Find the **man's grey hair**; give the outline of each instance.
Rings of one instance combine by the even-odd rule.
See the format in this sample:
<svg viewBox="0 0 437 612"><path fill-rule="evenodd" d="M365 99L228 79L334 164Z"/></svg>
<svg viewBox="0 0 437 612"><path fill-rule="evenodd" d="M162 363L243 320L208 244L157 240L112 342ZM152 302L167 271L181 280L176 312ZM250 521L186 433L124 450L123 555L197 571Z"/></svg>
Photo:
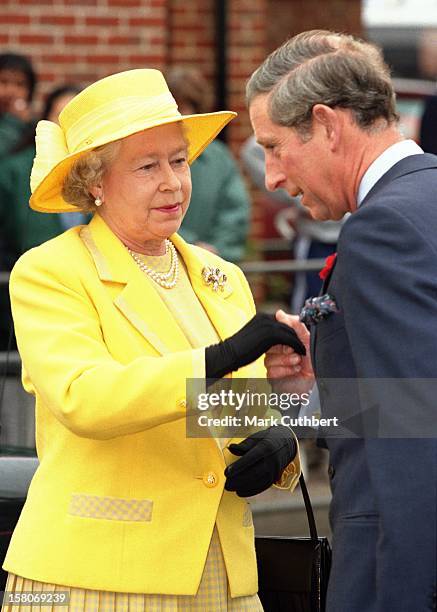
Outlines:
<svg viewBox="0 0 437 612"><path fill-rule="evenodd" d="M356 122L362 129L371 130L388 125L398 120L395 103L395 95L388 66L384 62L381 51L375 46L349 35L322 30L313 30L296 35L270 54L260 67L253 73L247 84L246 93L248 107L253 102L254 98L262 94L269 94L269 114L272 121L280 125L296 128L302 136L309 136L312 118L312 108L319 103L334 108L350 109Z"/></svg>

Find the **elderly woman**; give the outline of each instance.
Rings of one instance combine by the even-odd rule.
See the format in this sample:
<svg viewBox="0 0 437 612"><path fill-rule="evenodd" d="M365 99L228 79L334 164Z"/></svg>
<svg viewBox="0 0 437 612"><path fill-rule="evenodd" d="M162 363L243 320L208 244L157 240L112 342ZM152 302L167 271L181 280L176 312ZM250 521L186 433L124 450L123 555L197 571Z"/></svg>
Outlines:
<svg viewBox="0 0 437 612"><path fill-rule="evenodd" d="M3 566L9 573L7 590L18 594L23 591L67 591L72 610L259 610L253 528L249 506L242 497L257 493L275 483L290 489L297 480L299 468L293 434L283 427L278 438L272 428L240 442L186 437L186 379L266 376L260 357L271 345L289 345L302 354L305 350L291 329L265 315L256 315L248 284L239 269L207 251L187 244L176 234L189 204L191 188L189 165L234 115L226 112L181 117L160 71L144 69L115 74L95 83L76 96L60 114L60 126L43 120L37 129L37 150L32 177L31 207L42 212L95 211L90 225L77 227L22 255L11 275L11 293L17 340L23 364L24 387L36 397L37 449L40 462Z"/></svg>

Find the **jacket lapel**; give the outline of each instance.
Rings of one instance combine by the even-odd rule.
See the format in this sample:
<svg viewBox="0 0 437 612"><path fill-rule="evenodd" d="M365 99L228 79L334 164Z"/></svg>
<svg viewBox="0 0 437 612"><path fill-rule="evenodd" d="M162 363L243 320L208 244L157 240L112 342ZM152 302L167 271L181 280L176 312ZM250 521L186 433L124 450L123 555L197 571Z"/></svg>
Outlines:
<svg viewBox="0 0 437 612"><path fill-rule="evenodd" d="M102 282L110 288L115 305L129 321L161 355L177 350L190 349L190 345L179 325L155 289L152 282L137 266L122 243L112 232L97 213L88 225L82 228L80 236L94 260L97 272ZM237 331L247 320L247 313L228 299L233 293L231 282L227 282L223 291L214 292L211 286L205 284L202 275L203 267L211 265L208 254L188 244L178 235L174 234L171 239L184 260L193 289L208 315L220 338L225 339Z"/></svg>
<svg viewBox="0 0 437 612"><path fill-rule="evenodd" d="M174 234L171 239L184 260L193 289L208 315L220 338L223 340L230 336L240 329L242 325L247 322L247 312L235 305L233 301L228 299L233 293L233 288L230 281L228 280L223 290L214 291L211 285L206 284L202 276L203 267L211 265L207 253L188 244L178 235Z"/></svg>
<svg viewBox="0 0 437 612"><path fill-rule="evenodd" d="M89 225L82 228L80 235L94 260L98 274L102 282L110 288L114 304L129 321L155 349L160 354L165 354L177 350L190 349L188 341L171 313L154 288L151 281L137 266L120 240L114 235L100 216L96 214Z"/></svg>

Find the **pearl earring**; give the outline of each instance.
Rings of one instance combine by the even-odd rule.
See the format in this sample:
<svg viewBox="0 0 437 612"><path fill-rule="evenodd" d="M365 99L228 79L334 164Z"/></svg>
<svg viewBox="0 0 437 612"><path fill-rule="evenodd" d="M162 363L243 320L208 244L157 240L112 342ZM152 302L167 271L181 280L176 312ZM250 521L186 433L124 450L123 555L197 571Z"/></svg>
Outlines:
<svg viewBox="0 0 437 612"><path fill-rule="evenodd" d="M96 207L97 207L101 206L103 202L101 198L100 197L96 197L94 202Z"/></svg>

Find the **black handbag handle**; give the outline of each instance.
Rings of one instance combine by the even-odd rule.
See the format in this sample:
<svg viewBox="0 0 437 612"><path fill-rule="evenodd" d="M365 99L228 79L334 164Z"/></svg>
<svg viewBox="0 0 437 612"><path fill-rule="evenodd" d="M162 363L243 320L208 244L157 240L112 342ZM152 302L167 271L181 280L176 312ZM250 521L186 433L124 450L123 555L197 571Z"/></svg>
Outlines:
<svg viewBox="0 0 437 612"><path fill-rule="evenodd" d="M304 502L309 526L310 536L312 540L318 541L318 534L311 501L308 492L304 478L303 474L302 472L299 478L299 482Z"/></svg>

